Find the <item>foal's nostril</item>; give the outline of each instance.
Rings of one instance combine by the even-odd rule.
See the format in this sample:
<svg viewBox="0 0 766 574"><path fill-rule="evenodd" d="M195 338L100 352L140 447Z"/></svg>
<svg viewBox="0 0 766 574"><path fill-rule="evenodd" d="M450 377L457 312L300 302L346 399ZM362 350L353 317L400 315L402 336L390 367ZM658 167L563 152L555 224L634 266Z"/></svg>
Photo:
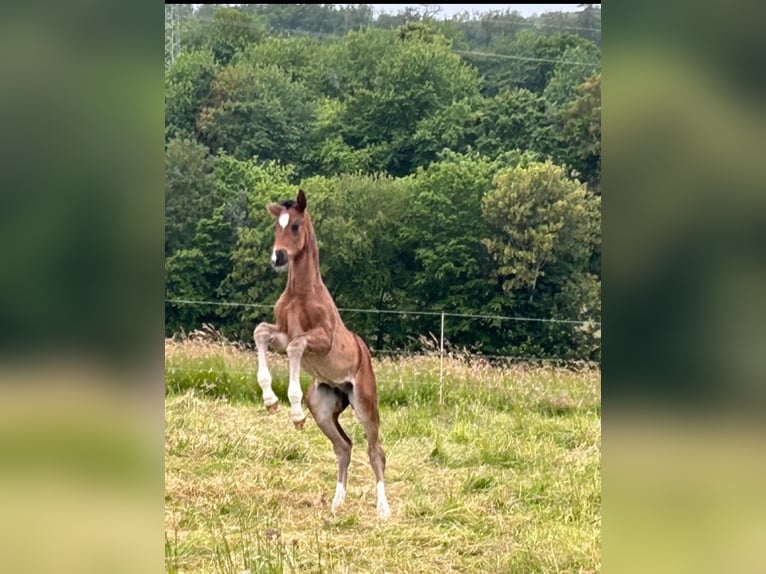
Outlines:
<svg viewBox="0 0 766 574"><path fill-rule="evenodd" d="M277 267L281 267L287 264L287 252L282 249L275 251L272 257L272 263Z"/></svg>

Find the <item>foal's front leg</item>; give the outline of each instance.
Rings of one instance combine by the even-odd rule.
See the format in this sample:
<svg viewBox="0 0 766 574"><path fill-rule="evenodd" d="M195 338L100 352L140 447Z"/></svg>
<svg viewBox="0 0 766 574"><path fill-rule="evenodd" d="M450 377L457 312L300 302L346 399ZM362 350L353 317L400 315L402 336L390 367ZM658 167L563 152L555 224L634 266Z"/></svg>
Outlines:
<svg viewBox="0 0 766 574"><path fill-rule="evenodd" d="M324 328L314 328L301 335L296 337L287 344L286 350L289 362L289 372L288 397L291 405L290 412L290 417L297 429L303 429L306 417L301 406L301 402L303 394L300 384L300 371L303 354L307 351L313 354L326 354L331 349L331 338Z"/></svg>
<svg viewBox="0 0 766 574"><path fill-rule="evenodd" d="M262 391L263 400L268 411L274 413L278 407L278 399L272 388L272 378L267 364L266 353L271 343L280 350L284 350L287 344L287 335L279 330L277 326L263 322L258 325L254 331L254 338L258 354L258 368L257 379Z"/></svg>

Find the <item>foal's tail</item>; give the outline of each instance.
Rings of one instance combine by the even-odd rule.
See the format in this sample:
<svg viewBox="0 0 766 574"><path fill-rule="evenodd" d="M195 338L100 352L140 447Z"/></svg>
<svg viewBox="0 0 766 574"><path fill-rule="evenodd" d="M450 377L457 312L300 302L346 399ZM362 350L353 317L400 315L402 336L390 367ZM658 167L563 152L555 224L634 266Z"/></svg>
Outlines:
<svg viewBox="0 0 766 574"><path fill-rule="evenodd" d="M372 414L376 423L379 421L377 398L377 391L376 378L372 367L371 358L371 353L363 340L360 336L355 334L355 337L358 343L361 356L358 375L365 381L363 392L368 395L368 399L372 407Z"/></svg>

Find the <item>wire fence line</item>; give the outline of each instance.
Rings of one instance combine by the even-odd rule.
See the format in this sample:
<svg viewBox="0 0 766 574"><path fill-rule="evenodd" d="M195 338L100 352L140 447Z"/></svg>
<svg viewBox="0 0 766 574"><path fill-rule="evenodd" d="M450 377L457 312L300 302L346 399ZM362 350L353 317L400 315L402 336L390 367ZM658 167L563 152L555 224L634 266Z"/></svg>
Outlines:
<svg viewBox="0 0 766 574"><path fill-rule="evenodd" d="M601 326L601 321L529 317L460 313L445 311L429 311L351 308L337 308L342 312L351 312L377 314L395 314L405 316L411 315L416 316L435 316L444 317L475 318L489 320L501 320L535 322L544 322L596 326ZM165 299L165 302L178 305L197 305L220 306L266 308L272 309L274 304L205 301L201 300L171 299Z"/></svg>
<svg viewBox="0 0 766 574"><path fill-rule="evenodd" d="M344 312L377 313L398 314L404 316L423 316L440 317L440 335L438 339L434 338L433 348L418 352L397 350L370 350L373 357L430 356L439 360L439 403L443 403L444 369L445 358L457 357L475 359L494 362L521 363L587 368L598 367L599 363L595 361L575 359L523 357L504 355L486 355L464 351L452 352L445 349L445 317L474 318L495 320L530 321L570 324L593 327L600 326L600 322L534 317L519 317L483 314L471 314L440 311L417 311L341 308L337 310ZM264 308L272 309L274 305L261 303L241 303L225 301L209 301L178 299L165 299L166 303L177 305L195 305ZM240 371L240 375L253 375L255 371Z"/></svg>

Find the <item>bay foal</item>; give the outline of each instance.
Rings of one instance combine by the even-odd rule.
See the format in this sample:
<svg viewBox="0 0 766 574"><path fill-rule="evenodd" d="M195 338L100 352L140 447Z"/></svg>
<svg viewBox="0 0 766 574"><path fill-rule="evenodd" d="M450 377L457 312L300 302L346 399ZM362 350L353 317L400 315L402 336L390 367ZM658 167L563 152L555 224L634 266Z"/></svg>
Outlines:
<svg viewBox="0 0 766 574"><path fill-rule="evenodd" d="M332 503L332 511L344 502L352 444L337 418L350 404L364 429L367 438L369 459L377 482L377 511L380 518L388 518L390 511L384 488L385 453L379 441L379 417L375 376L372 367L369 350L361 338L346 327L320 273L317 241L307 208L304 190L299 190L296 199L268 205L267 210L276 220L271 261L276 270L288 270L286 287L275 306L275 324L261 323L255 328L254 337L258 353L258 382L262 389L264 403L270 412L276 411L278 399L272 389L266 354L269 346L287 354L289 365L288 398L290 402L290 416L297 429L303 428L306 417L301 406L302 392L299 377L301 367L314 379L306 394L306 403L316 423L332 443L338 464L336 491Z"/></svg>

